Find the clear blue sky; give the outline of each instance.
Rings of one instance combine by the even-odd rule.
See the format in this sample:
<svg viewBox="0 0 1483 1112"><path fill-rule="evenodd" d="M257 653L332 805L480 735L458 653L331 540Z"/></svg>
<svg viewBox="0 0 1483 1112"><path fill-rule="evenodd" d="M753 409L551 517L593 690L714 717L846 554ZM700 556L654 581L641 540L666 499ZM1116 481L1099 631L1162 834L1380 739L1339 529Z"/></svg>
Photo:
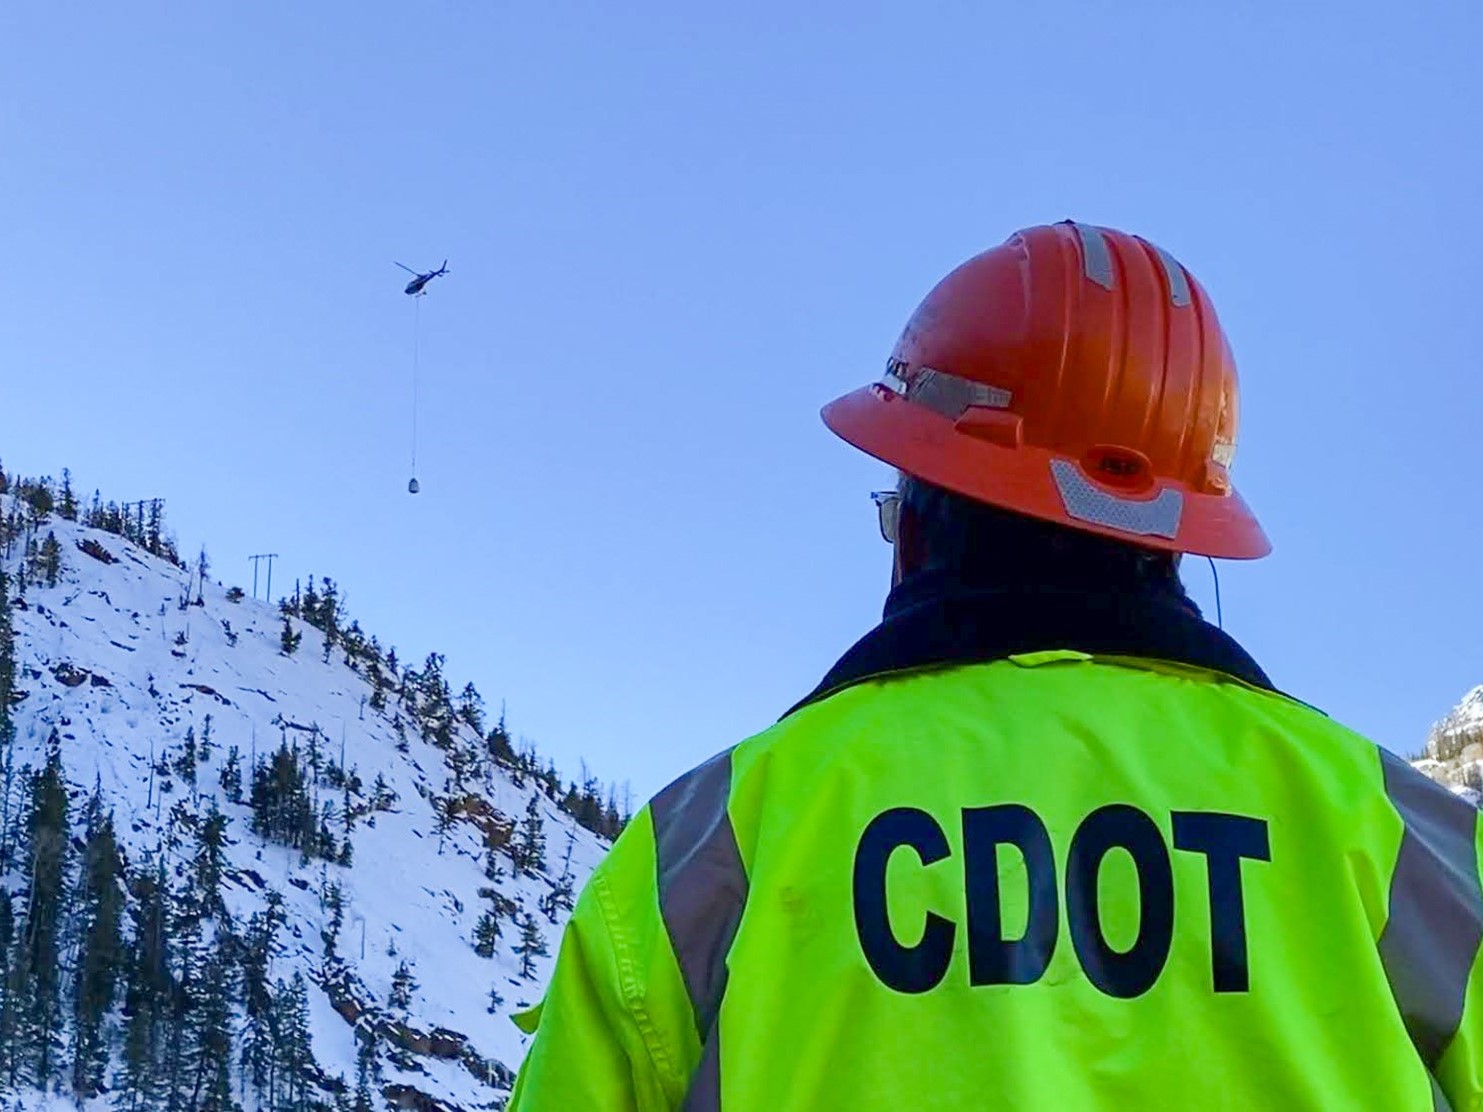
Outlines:
<svg viewBox="0 0 1483 1112"><path fill-rule="evenodd" d="M409 657L442 650L454 680L470 678L571 775L580 757L645 796L693 763L771 722L875 621L889 568L866 492L889 481L884 469L830 438L816 418L821 403L877 374L904 319L938 276L1020 226L1071 217L1137 230L1181 257L1215 297L1243 371L1245 420L1236 477L1278 546L1270 561L1223 568L1226 622L1283 686L1394 748L1410 749L1469 686L1482 682L1479 304L1483 6L1468 2L1400 4L506 4L4 5L0 18L0 460L28 474L62 469L120 499L164 495L185 548L205 542L223 579L250 582L249 552L282 552L274 587L308 572L337 576L362 622ZM451 260L423 306L422 495L406 495L412 309L392 260L432 266ZM1210 599L1208 567L1189 567L1196 595Z"/></svg>

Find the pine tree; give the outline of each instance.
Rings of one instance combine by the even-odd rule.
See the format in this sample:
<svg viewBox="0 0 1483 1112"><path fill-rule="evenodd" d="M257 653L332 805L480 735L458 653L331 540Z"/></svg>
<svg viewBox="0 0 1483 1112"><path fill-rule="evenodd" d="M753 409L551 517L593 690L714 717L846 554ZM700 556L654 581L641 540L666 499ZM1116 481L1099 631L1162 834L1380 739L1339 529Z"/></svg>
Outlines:
<svg viewBox="0 0 1483 1112"><path fill-rule="evenodd" d="M130 876L129 887L134 898L130 911L132 922L124 1013L125 1025L121 1064L116 1077L116 1087L127 1097L123 1107L135 1112L158 1108L163 1086L161 1060L168 1033L169 1013L174 987L170 971L172 941L170 933L173 913L163 859L147 860Z"/></svg>
<svg viewBox="0 0 1483 1112"><path fill-rule="evenodd" d="M56 588L59 579L61 568L61 547L53 531L49 531L40 547L38 555L37 577L44 580L49 588Z"/></svg>
<svg viewBox="0 0 1483 1112"><path fill-rule="evenodd" d="M455 816L456 801L454 797L446 795L441 797L435 797L433 801L435 831L438 841L437 851L440 856L443 852L447 835L452 827ZM445 790L449 787L445 783Z"/></svg>
<svg viewBox="0 0 1483 1112"><path fill-rule="evenodd" d="M9 586L4 570L0 567L0 876L7 874L11 869L10 838L10 806L14 761L14 746L15 728L12 707L14 701L16 668L15 643L8 592Z"/></svg>
<svg viewBox="0 0 1483 1112"><path fill-rule="evenodd" d="M332 640L338 641L340 630L340 601L337 585L329 578L325 576L322 580L322 590L319 611L319 625Z"/></svg>
<svg viewBox="0 0 1483 1112"><path fill-rule="evenodd" d="M388 1000L388 1006L404 1019L409 1014L414 996L419 987L411 970L403 960L393 975L391 990Z"/></svg>
<svg viewBox="0 0 1483 1112"><path fill-rule="evenodd" d="M474 948L477 955L486 959L494 957L496 944L501 932L498 916L494 907L490 906L483 912L476 925L474 937L475 943Z"/></svg>
<svg viewBox="0 0 1483 1112"><path fill-rule="evenodd" d="M239 749L235 746L229 748L226 761L220 775L220 785L229 802L240 803L242 799L242 783L241 760Z"/></svg>
<svg viewBox="0 0 1483 1112"><path fill-rule="evenodd" d="M465 687L461 693L458 710L458 717L477 734L484 734L483 701L474 685L471 681Z"/></svg>
<svg viewBox="0 0 1483 1112"><path fill-rule="evenodd" d="M61 1050L63 1019L61 1004L61 945L69 859L68 801L59 752L60 740L54 729L49 743L46 767L30 777L26 826L27 874L27 906L13 973L21 989L18 1032L24 1076L40 1088L51 1079Z"/></svg>
<svg viewBox="0 0 1483 1112"><path fill-rule="evenodd" d="M616 789L610 786L603 816L603 825L599 833L610 839L615 839L622 830L624 822L618 811L616 800Z"/></svg>
<svg viewBox="0 0 1483 1112"><path fill-rule="evenodd" d="M518 870L534 877L545 868L545 843L544 824L539 811L539 796L533 794L527 804L525 816L517 832L517 838L511 842L511 857Z"/></svg>
<svg viewBox="0 0 1483 1112"><path fill-rule="evenodd" d="M62 472L62 483L59 510L60 516L69 521L76 521L78 517L78 505L71 481L70 470L65 467Z"/></svg>
<svg viewBox="0 0 1483 1112"><path fill-rule="evenodd" d="M299 850L307 856L323 856L331 850L322 844L321 820L315 812L308 788L308 779L297 752L284 741L271 757L259 763L253 772L250 799L253 812L250 829L262 836Z"/></svg>
<svg viewBox="0 0 1483 1112"><path fill-rule="evenodd" d="M197 1071L198 1043L194 1019L198 1014L203 993L207 948L203 932L203 922L188 888L171 900L175 916L169 927L172 941L170 975L173 983L167 1010L168 1035L163 1046L163 1086L169 1109L187 1108Z"/></svg>
<svg viewBox="0 0 1483 1112"><path fill-rule="evenodd" d="M373 810L378 811L388 810L396 801L398 797L396 792L392 790L385 780L382 774L378 773L372 787L371 805Z"/></svg>
<svg viewBox="0 0 1483 1112"><path fill-rule="evenodd" d="M22 482L19 492L29 511L31 524L33 531L55 509L55 499L50 485L51 481L48 476L39 480Z"/></svg>
<svg viewBox="0 0 1483 1112"><path fill-rule="evenodd" d="M188 1108L211 1112L229 1112L237 1107L232 1094L232 1024L236 977L233 959L233 940L229 930L219 929L213 946L201 967L195 998L188 1016L189 1038L193 1071Z"/></svg>
<svg viewBox="0 0 1483 1112"><path fill-rule="evenodd" d="M15 1033L17 1022L16 1005L19 988L12 980L12 951L16 926L11 895L7 888L0 887L0 1076L9 1079L14 1085L15 1069Z"/></svg>
<svg viewBox="0 0 1483 1112"><path fill-rule="evenodd" d="M204 545L200 550L196 568L197 590L197 597L194 601L196 605L200 606L204 605L204 587L210 567L210 562Z"/></svg>
<svg viewBox="0 0 1483 1112"><path fill-rule="evenodd" d="M280 1078L276 1086L278 1099L274 1106L277 1112L307 1112L311 1107L309 1090L314 1068L309 1023L309 1007L306 983L301 973L296 970L290 983L278 981L274 997L274 1022Z"/></svg>
<svg viewBox="0 0 1483 1112"><path fill-rule="evenodd" d="M499 720L486 737L486 746L489 753L497 763L507 767L513 766L516 762L517 757L506 725L505 714L502 706Z"/></svg>
<svg viewBox="0 0 1483 1112"><path fill-rule="evenodd" d="M532 977L534 970L534 958L548 955L546 944L537 921L529 912L523 912L519 921L520 937L515 950L520 959L520 975L527 979Z"/></svg>
<svg viewBox="0 0 1483 1112"><path fill-rule="evenodd" d="M81 927L80 949L73 980L72 1093L81 1100L98 1094L102 1089L109 1057L110 1034L105 1023L114 1001L118 976L125 959L122 931L125 900L121 884L124 870L111 815L104 815L100 789L96 786L87 806L86 830L81 873L75 898Z"/></svg>
<svg viewBox="0 0 1483 1112"><path fill-rule="evenodd" d="M163 503L156 498L149 503L148 516L147 522L143 531L143 540L146 550L156 556L165 556L163 532Z"/></svg>
<svg viewBox="0 0 1483 1112"><path fill-rule="evenodd" d="M356 1028L357 1052L357 1077L353 1108L354 1112L375 1112L375 1092L379 1087L382 1075L377 1050L377 1038L374 1023L367 1023Z"/></svg>
<svg viewBox="0 0 1483 1112"><path fill-rule="evenodd" d="M575 879L570 869L575 837L574 832L569 830L563 862L562 872L553 883L552 890L543 902L542 910L554 926L559 911L571 911L574 905L574 893Z"/></svg>
<svg viewBox="0 0 1483 1112"><path fill-rule="evenodd" d="M291 656L298 650L303 636L302 632L296 632L291 619L285 614L280 637L280 648L283 655Z"/></svg>
<svg viewBox="0 0 1483 1112"><path fill-rule="evenodd" d="M333 803L328 801L324 805L318 827L311 845L306 847L303 852L303 859L306 863L309 856L317 856L329 861L338 861L339 854L331 828L333 817Z"/></svg>
<svg viewBox="0 0 1483 1112"><path fill-rule="evenodd" d="M243 1072L258 1093L264 1096L270 1091L276 1064L274 1033L274 1008L271 966L276 946L277 933L285 920L281 896L270 889L264 909L252 915L244 940L241 955L242 989L241 994L245 1016L241 1055Z"/></svg>
<svg viewBox="0 0 1483 1112"><path fill-rule="evenodd" d="M333 882L326 887L324 895L325 925L321 931L321 937L324 947L324 956L332 959L336 957L336 949L344 920L344 906L343 893L340 885Z"/></svg>
<svg viewBox="0 0 1483 1112"><path fill-rule="evenodd" d="M570 782L567 791L558 805L561 810L577 819L580 824L580 813L581 797L575 782Z"/></svg>
<svg viewBox="0 0 1483 1112"><path fill-rule="evenodd" d="M190 785L194 785L196 781L197 766L199 762L199 750L194 725L187 728L182 744L181 754L174 763L174 771Z"/></svg>
<svg viewBox="0 0 1483 1112"><path fill-rule="evenodd" d="M320 620L319 615L319 596L315 584L315 578L312 574L307 577L307 581L299 605L300 616L307 622L317 626Z"/></svg>
<svg viewBox="0 0 1483 1112"><path fill-rule="evenodd" d="M14 735L14 728L11 709L15 691L15 644L10 605L10 585L4 569L0 566L0 746L8 746Z"/></svg>
<svg viewBox="0 0 1483 1112"><path fill-rule="evenodd" d="M345 781L342 798L341 811L343 818L345 839L348 844L354 829L354 825L357 814L357 808L352 796L361 794L362 783L356 771L353 767Z"/></svg>
<svg viewBox="0 0 1483 1112"><path fill-rule="evenodd" d="M196 831L197 846L193 864L194 874L194 891L201 913L209 917L216 917L226 914L221 892L221 882L224 869L228 820L218 809L213 798L206 815Z"/></svg>

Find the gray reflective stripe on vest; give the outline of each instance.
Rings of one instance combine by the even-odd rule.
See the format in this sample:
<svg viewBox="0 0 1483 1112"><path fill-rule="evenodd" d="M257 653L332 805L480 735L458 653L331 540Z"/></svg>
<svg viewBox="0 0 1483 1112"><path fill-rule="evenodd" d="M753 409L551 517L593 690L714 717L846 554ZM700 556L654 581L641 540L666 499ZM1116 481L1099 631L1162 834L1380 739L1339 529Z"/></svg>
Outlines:
<svg viewBox="0 0 1483 1112"><path fill-rule="evenodd" d="M720 1088L720 1043L719 1030L717 1027L704 1042L701 1062L692 1078L680 1112L720 1112L721 1107Z"/></svg>
<svg viewBox="0 0 1483 1112"><path fill-rule="evenodd" d="M1431 1085L1434 1112L1453 1112L1452 1107L1435 1077L1428 1074Z"/></svg>
<svg viewBox="0 0 1483 1112"><path fill-rule="evenodd" d="M1463 1011L1469 977L1483 937L1483 890L1480 886L1475 836L1478 811L1470 804L1411 768L1402 758L1381 749L1386 792L1405 826L1391 882L1389 915L1378 944L1381 960L1411 1038L1426 1068L1433 1070L1457 1032Z"/></svg>
<svg viewBox="0 0 1483 1112"><path fill-rule="evenodd" d="M1183 494L1174 488L1166 489L1153 499L1128 499L1117 496L1096 486L1082 474L1076 464L1066 460L1055 459L1050 462L1053 475L1067 513L1072 518L1134 535L1176 538L1182 516Z"/></svg>
<svg viewBox="0 0 1483 1112"><path fill-rule="evenodd" d="M1101 229L1096 227L1071 222L1074 229L1081 243L1086 277L1106 290L1114 289L1115 277L1110 249Z"/></svg>
<svg viewBox="0 0 1483 1112"><path fill-rule="evenodd" d="M727 956L737 931L748 895L748 881L728 810L731 781L731 753L727 751L689 773L660 792L650 804L655 833L658 893L661 914L685 983L704 1050L701 1065L694 1078L684 1108L688 1112L705 1112L719 1108L719 1032L716 1024L727 980Z"/></svg>

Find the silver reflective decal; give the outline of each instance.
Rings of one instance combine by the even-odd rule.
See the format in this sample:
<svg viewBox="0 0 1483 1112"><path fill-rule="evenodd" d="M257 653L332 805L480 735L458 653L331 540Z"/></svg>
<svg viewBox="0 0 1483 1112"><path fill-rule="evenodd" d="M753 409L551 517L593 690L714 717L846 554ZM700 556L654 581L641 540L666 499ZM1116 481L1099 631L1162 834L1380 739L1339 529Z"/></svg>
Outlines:
<svg viewBox="0 0 1483 1112"><path fill-rule="evenodd" d="M1067 460L1051 460L1052 473L1067 512L1072 518L1138 536L1159 536L1171 540L1177 537L1184 503L1183 495L1179 490L1167 489L1151 500L1122 498L1098 487L1085 477L1077 465Z"/></svg>
<svg viewBox="0 0 1483 1112"><path fill-rule="evenodd" d="M1175 307L1188 307L1191 303L1191 293L1188 278L1181 264L1163 249L1155 247L1155 250L1161 259L1169 285L1171 301Z"/></svg>
<svg viewBox="0 0 1483 1112"><path fill-rule="evenodd" d="M1074 223L1072 223L1082 245L1086 277L1106 290L1113 290L1115 282L1115 275L1109 246L1100 228Z"/></svg>

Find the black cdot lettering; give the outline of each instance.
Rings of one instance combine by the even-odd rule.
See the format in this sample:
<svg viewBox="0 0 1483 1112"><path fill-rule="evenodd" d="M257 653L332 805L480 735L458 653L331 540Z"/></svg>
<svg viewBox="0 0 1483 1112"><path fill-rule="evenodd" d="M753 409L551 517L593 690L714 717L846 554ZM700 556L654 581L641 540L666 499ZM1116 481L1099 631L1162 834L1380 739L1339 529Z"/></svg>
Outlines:
<svg viewBox="0 0 1483 1112"><path fill-rule="evenodd" d="M1136 808L1116 803L1096 810L1083 821L1073 838L1068 855L1066 883L1068 921L1073 945L1086 975L1098 989L1119 999L1141 996L1156 982L1167 960L1173 936L1174 902L1172 868L1163 837L1151 818ZM1098 878L1102 861L1112 848L1124 848L1132 858L1137 872L1140 895L1140 922L1136 940L1130 950L1120 953L1109 946L1103 933L1098 897Z"/></svg>
<svg viewBox="0 0 1483 1112"><path fill-rule="evenodd" d="M1044 975L1055 949L1059 924L1059 901L1053 848L1046 827L1036 813L1023 805L1007 804L963 811L968 944L971 985L1033 984ZM1019 939L1004 938L998 854L1000 845L1014 845L1025 861L1028 913L1025 934Z"/></svg>
<svg viewBox="0 0 1483 1112"><path fill-rule="evenodd" d="M1123 999L1140 997L1156 984L1169 960L1175 922L1175 892L1170 850L1154 818L1133 806L1118 803L1095 810L1075 829L1065 861L1064 890L1059 885L1055 850L1045 822L1028 806L1007 803L961 810L963 844L962 879L966 910L967 977L969 985L1034 985L1044 977L1058 945L1063 891L1065 918L1081 969L1098 991ZM912 849L923 868L945 860L952 852L942 826L929 813L915 808L896 808L879 814L866 826L854 855L852 904L858 940L870 968L886 986L903 993L926 993L942 983L952 963L958 923L927 910L915 942L905 945L892 929L887 888L889 865L897 849ZM1212 979L1215 993L1249 993L1251 978L1242 862L1272 860L1268 821L1233 814L1172 811L1173 849L1206 857ZM1135 867L1138 904L1137 935L1125 952L1108 944L1099 897L1101 869L1109 852L1125 850ZM1001 866L1000 847L1013 847L1024 863L1026 926L1019 938L1005 937L1004 882L1016 870Z"/></svg>
<svg viewBox="0 0 1483 1112"><path fill-rule="evenodd" d="M910 947L900 944L890 926L886 885L887 867L892 854L902 846L915 850L924 867L946 858L951 853L945 835L931 815L915 808L896 808L879 815L866 827L856 851L853 878L853 903L857 932L865 958L881 982L903 993L925 993L941 982L951 962L956 926L950 921L929 910L920 941Z"/></svg>
<svg viewBox="0 0 1483 1112"><path fill-rule="evenodd" d="M1174 812L1171 819L1175 849L1203 854L1207 861L1213 981L1216 993L1249 992L1249 964L1241 867L1242 860L1270 861L1271 857L1267 822L1258 819L1215 812Z"/></svg>

